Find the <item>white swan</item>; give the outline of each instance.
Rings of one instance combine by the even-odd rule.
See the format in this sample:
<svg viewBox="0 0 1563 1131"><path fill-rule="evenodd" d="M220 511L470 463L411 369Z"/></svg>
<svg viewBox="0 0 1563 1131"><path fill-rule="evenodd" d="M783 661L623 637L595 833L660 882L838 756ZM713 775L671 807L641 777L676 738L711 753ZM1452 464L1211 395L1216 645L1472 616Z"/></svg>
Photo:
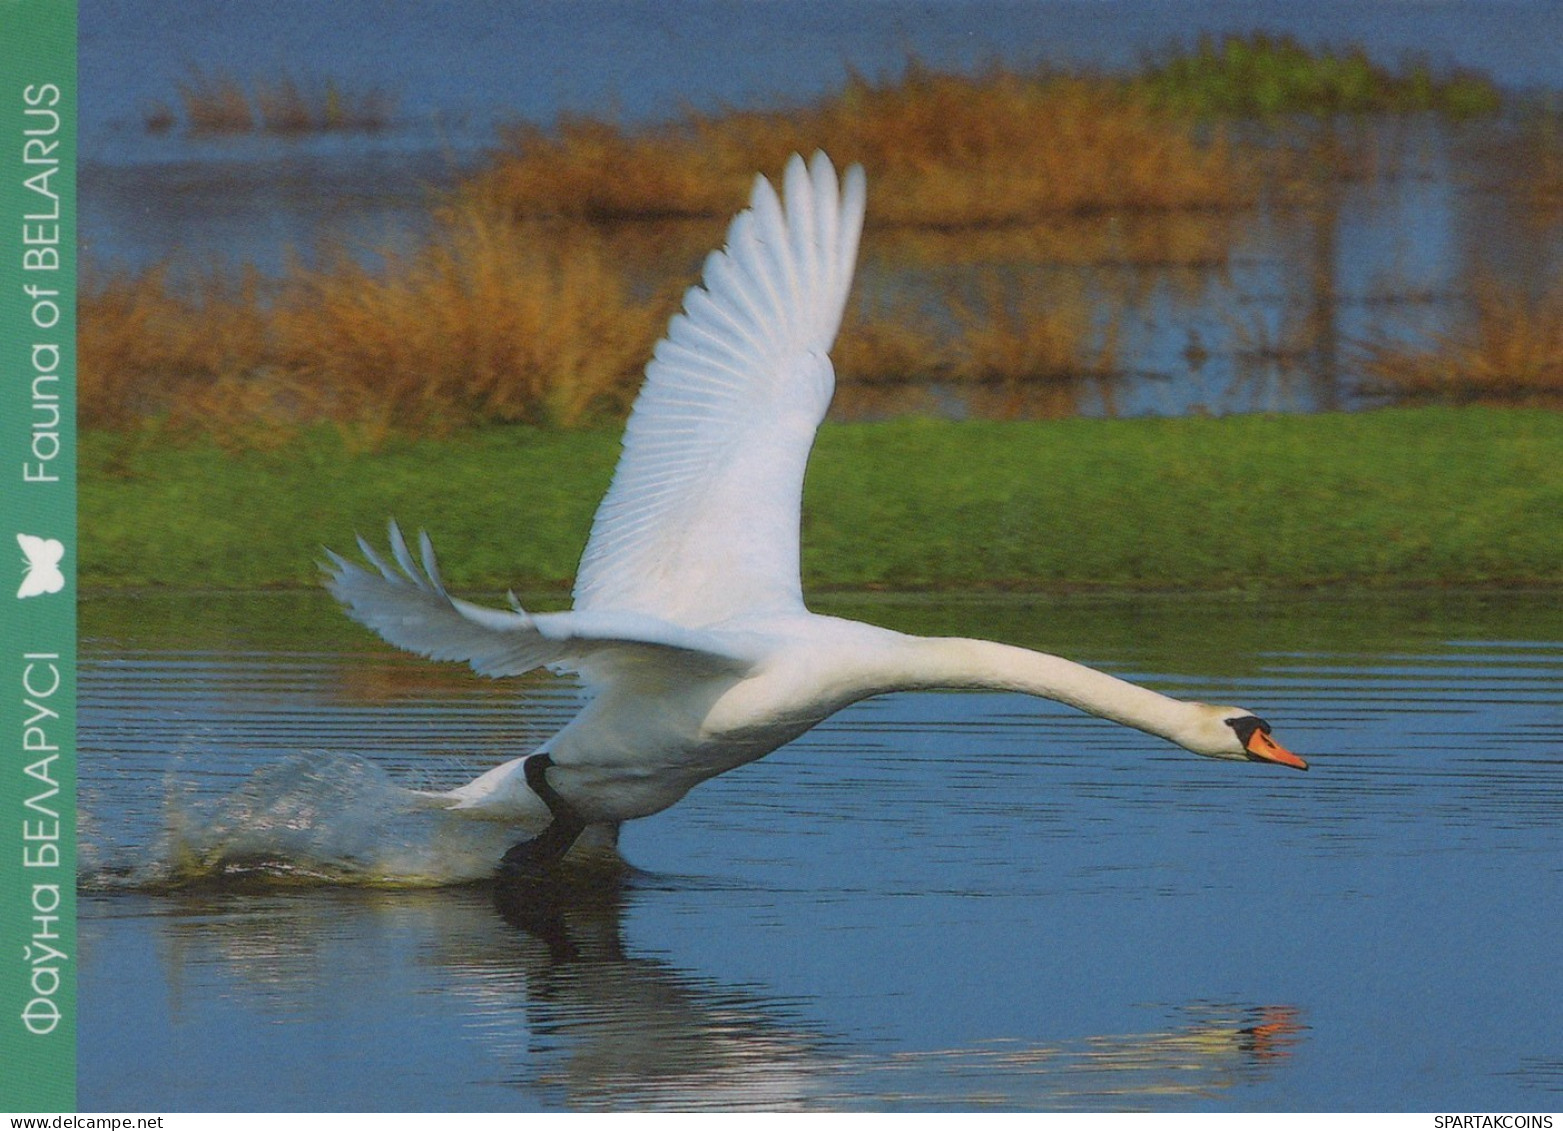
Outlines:
<svg viewBox="0 0 1563 1131"><path fill-rule="evenodd" d="M506 854L504 867L518 869L559 858L584 828L650 815L672 805L698 783L771 752L853 702L895 689L1000 688L1054 699L1216 758L1260 760L1306 770L1306 763L1272 741L1269 726L1246 710L1179 701L1058 657L982 640L917 637L807 611L801 595L799 556L800 500L807 456L833 391L834 373L827 355L841 321L863 220L865 177L855 165L840 186L830 160L818 153L807 167L797 156L786 166L783 203L766 179L757 177L749 207L732 221L725 250L712 254L652 359L626 431L616 476L595 517L569 612L529 615L512 596L509 612L478 606L447 594L427 535L420 536L420 564L391 524L392 566L358 539L372 572L333 554L326 585L353 617L395 645L434 659L465 661L483 676L512 676L543 666L580 673L593 696L577 717L543 746L437 798L454 811L546 829Z"/></svg>

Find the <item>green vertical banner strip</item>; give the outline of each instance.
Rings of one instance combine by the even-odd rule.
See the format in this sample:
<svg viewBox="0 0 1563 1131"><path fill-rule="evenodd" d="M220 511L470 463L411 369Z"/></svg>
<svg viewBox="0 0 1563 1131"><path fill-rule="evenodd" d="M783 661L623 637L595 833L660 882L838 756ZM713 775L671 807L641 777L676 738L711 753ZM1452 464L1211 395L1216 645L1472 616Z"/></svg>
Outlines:
<svg viewBox="0 0 1563 1131"><path fill-rule="evenodd" d="M0 1109L15 1113L72 1111L76 1106L76 668L76 7L75 0L0 0L0 560L10 565L0 570Z"/></svg>

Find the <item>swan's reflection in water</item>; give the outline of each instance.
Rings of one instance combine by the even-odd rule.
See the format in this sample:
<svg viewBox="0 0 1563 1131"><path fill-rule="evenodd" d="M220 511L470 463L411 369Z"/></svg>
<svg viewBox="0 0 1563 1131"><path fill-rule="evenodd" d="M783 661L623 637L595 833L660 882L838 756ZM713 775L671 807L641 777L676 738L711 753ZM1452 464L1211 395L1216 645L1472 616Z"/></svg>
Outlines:
<svg viewBox="0 0 1563 1131"><path fill-rule="evenodd" d="M656 958L634 955L624 943L621 914L637 883L657 882L620 866L602 863L555 877L495 885L493 904L513 932L514 952L525 975L526 995L495 1007L524 1010L535 1059L529 1056L515 1082L526 1088L554 1092L562 1106L577 1108L690 1108L782 1110L813 1106L816 1073L830 1060L830 1041L784 1004L747 988L722 986Z"/></svg>
<svg viewBox="0 0 1563 1131"><path fill-rule="evenodd" d="M293 1076L301 1106L469 1108L788 1110L929 1108L1118 1109L1188 1107L1281 1068L1306 1030L1297 1010L1275 1005L1198 1003L1152 1011L1148 1031L1052 1041L1005 1038L957 1048L913 1049L862 1046L810 1019L811 1000L780 998L758 987L718 982L626 943L625 908L678 881L622 869L594 871L564 884L416 892L374 892L321 889L88 896L82 936L90 951L132 950L126 933L149 927L163 972L169 1017L157 1018L158 1002L143 1002L150 1027L165 1025L192 1076L202 1075L200 1060L241 1039L251 1073L275 1081L285 1069L264 1034L285 1033L290 1054L332 1065L316 1084ZM380 1056L376 1041L422 1042L399 1084L356 1085L350 1064L338 1061L343 1033L351 1034L355 1056ZM129 1072L116 1086L127 1103L137 1097ZM450 1062L462 1065L465 1079L451 1079ZM215 1000L226 1006L216 1018L207 1004Z"/></svg>
<svg viewBox="0 0 1563 1131"><path fill-rule="evenodd" d="M736 996L660 961L627 955L619 926L624 899L637 880L632 872L606 870L562 882L550 880L500 884L493 895L501 915L547 954L546 966L531 972L528 1006L535 1030L559 1037L565 1060L559 1079L572 1107L797 1109L858 1106L1157 1107L1178 1095L1207 1096L1288 1058L1305 1030L1298 1009L1286 1006L1190 1005L1175 1011L1175 1022L1163 1031L1108 1035L1050 1045L1013 1040L988 1041L977 1047L884 1053L856 1051L781 1016L780 1002Z"/></svg>

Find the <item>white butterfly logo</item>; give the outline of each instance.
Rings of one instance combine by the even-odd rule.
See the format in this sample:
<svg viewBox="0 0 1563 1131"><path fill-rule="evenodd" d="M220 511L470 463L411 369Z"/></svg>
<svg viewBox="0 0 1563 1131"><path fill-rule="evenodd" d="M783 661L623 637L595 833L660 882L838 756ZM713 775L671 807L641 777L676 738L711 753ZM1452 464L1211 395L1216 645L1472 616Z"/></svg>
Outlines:
<svg viewBox="0 0 1563 1131"><path fill-rule="evenodd" d="M18 533L17 540L25 557L26 573L17 592L18 599L59 592L64 587L65 579L58 566L64 554L64 547L60 541Z"/></svg>

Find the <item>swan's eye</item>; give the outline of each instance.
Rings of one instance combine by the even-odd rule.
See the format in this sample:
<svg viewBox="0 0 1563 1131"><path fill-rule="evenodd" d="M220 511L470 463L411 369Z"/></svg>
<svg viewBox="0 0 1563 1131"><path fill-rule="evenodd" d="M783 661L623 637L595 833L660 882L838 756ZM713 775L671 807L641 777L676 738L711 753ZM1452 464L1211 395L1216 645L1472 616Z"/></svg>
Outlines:
<svg viewBox="0 0 1563 1131"><path fill-rule="evenodd" d="M1226 724L1234 730L1242 746L1246 749L1255 731L1268 735L1273 731L1269 723L1255 716L1250 715L1225 720Z"/></svg>

